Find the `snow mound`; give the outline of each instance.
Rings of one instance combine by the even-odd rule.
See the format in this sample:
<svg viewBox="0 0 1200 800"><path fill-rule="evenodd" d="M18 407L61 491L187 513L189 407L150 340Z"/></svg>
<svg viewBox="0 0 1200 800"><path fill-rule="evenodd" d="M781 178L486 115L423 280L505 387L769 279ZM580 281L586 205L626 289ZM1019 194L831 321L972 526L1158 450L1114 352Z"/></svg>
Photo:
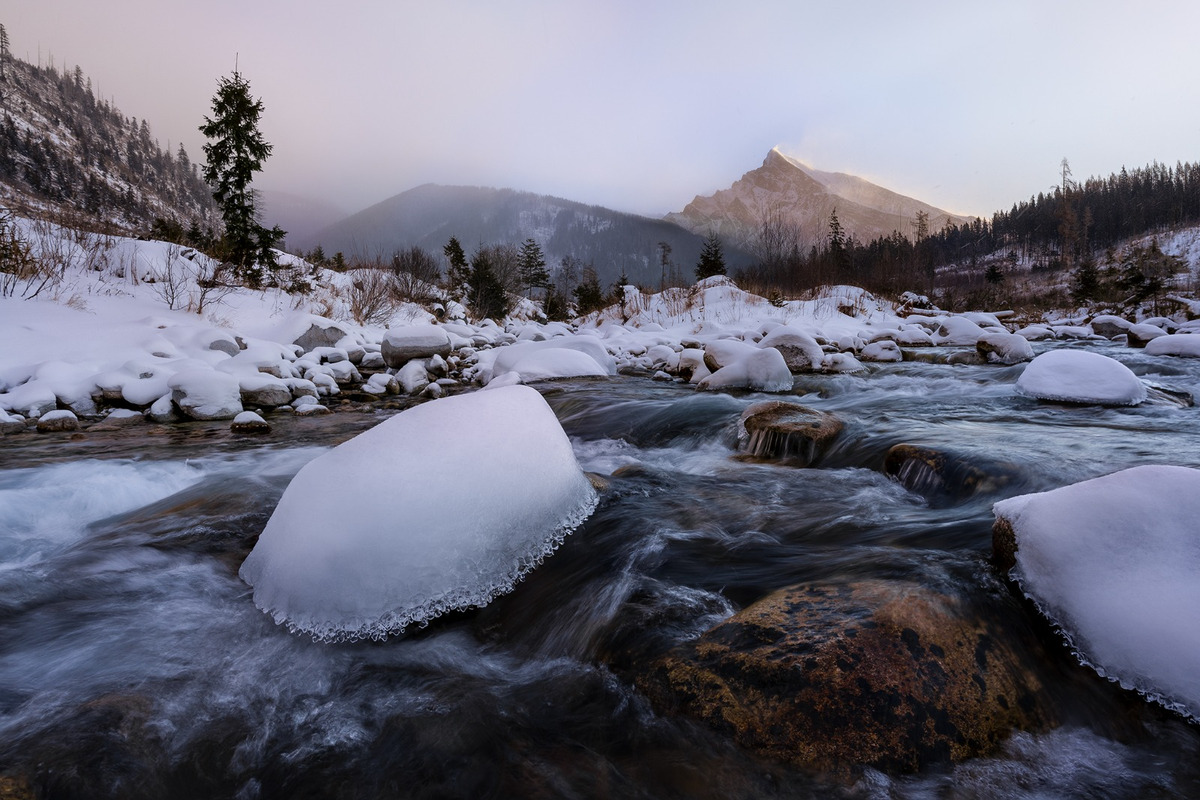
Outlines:
<svg viewBox="0 0 1200 800"><path fill-rule="evenodd" d="M1063 349L1043 353L1032 360L1017 381L1018 392L1038 399L1074 403L1122 406L1136 405L1144 401L1147 395L1145 387L1133 372L1116 360L1090 351Z"/></svg>
<svg viewBox="0 0 1200 800"><path fill-rule="evenodd" d="M535 390L520 385L444 398L409 409L308 463L291 481L239 575L254 588L254 602L277 622L325 641L381 638L453 610L482 606L506 592L556 548L594 509L598 497L577 462L568 439L548 405Z"/></svg>
<svg viewBox="0 0 1200 800"><path fill-rule="evenodd" d="M1141 466L1040 494L1019 496L994 504L995 515L1011 524L1017 543L1014 577L1045 614L1060 627L1084 661L1102 675L1190 717L1200 719L1200 582L1200 533L1194 521L1200 517L1200 470L1171 466Z"/></svg>

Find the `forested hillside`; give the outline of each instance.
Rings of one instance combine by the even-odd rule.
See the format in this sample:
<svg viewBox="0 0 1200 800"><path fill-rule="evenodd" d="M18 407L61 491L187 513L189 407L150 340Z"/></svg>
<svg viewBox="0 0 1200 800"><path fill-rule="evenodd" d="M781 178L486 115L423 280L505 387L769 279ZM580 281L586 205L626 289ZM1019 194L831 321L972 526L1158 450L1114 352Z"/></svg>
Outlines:
<svg viewBox="0 0 1200 800"><path fill-rule="evenodd" d="M215 227L216 217L212 196L182 144L174 149L156 139L147 121L126 116L108 100L96 97L90 81L79 66L59 71L52 65L38 67L11 56L6 46L0 62L0 202L26 213L66 215L75 225L135 233L147 233L157 218L203 230Z"/></svg>

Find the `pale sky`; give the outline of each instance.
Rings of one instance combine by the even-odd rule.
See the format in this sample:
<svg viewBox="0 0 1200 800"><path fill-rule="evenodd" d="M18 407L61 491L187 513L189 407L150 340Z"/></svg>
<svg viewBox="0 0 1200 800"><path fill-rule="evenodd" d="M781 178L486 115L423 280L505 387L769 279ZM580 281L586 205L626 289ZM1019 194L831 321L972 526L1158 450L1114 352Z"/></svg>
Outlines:
<svg viewBox="0 0 1200 800"><path fill-rule="evenodd" d="M352 212L425 182L510 187L656 216L724 187L760 163L773 145L821 170L850 172L954 212L987 215L1057 183L1063 156L1079 179L1150 163L1200 160L1200 4L1191 0L1089 1L821 2L485 1L135 0L6 0L0 14L17 57L80 68L125 114L147 119L156 138L201 159L199 126L220 78L236 63L266 107L261 127L275 149L257 185L324 199Z"/></svg>

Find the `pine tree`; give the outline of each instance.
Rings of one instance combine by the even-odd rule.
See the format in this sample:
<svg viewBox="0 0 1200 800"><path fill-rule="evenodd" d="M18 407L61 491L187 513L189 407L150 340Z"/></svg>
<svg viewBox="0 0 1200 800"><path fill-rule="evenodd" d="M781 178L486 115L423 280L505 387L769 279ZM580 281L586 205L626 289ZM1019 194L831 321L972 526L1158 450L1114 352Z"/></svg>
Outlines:
<svg viewBox="0 0 1200 800"><path fill-rule="evenodd" d="M255 287L263 284L263 266L272 272L278 267L272 250L286 234L279 228L266 229L258 223L257 198L250 184L254 175L273 149L257 128L264 107L261 99L252 99L249 83L235 70L231 78L220 78L212 104L213 117L204 117L206 123L198 129L210 140L203 147L206 160L203 176L221 210L225 228L226 258L233 263L239 276Z"/></svg>
<svg viewBox="0 0 1200 800"><path fill-rule="evenodd" d="M520 251L518 263L521 282L526 289L527 297L531 296L531 291L533 287L544 288L549 284L550 278L542 250L534 239L530 238L523 243Z"/></svg>
<svg viewBox="0 0 1200 800"><path fill-rule="evenodd" d="M715 232L710 232L703 245L699 260L696 267L696 274L697 280L702 280L715 275L726 275L727 272L720 239Z"/></svg>

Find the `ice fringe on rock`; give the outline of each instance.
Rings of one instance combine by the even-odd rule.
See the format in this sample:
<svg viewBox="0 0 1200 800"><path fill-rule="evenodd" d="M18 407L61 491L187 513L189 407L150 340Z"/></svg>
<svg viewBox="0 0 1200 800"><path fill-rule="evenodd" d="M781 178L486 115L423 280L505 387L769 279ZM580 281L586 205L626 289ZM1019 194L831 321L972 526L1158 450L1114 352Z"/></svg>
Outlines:
<svg viewBox="0 0 1200 800"><path fill-rule="evenodd" d="M512 386L437 400L409 409L309 462L291 481L239 575L254 588L254 602L278 622L323 641L379 639L452 610L482 606L506 592L555 549L594 509L598 497L575 459L569 440L545 400L533 388Z"/></svg>
<svg viewBox="0 0 1200 800"><path fill-rule="evenodd" d="M1200 586L1200 536L1195 523L1200 517L1200 470L1175 466L1140 466L1043 493L1019 496L995 504L994 513L1011 527L1016 545L1014 576L1040 609L1062 629L1083 660L1100 674L1192 718L1200 720Z"/></svg>

